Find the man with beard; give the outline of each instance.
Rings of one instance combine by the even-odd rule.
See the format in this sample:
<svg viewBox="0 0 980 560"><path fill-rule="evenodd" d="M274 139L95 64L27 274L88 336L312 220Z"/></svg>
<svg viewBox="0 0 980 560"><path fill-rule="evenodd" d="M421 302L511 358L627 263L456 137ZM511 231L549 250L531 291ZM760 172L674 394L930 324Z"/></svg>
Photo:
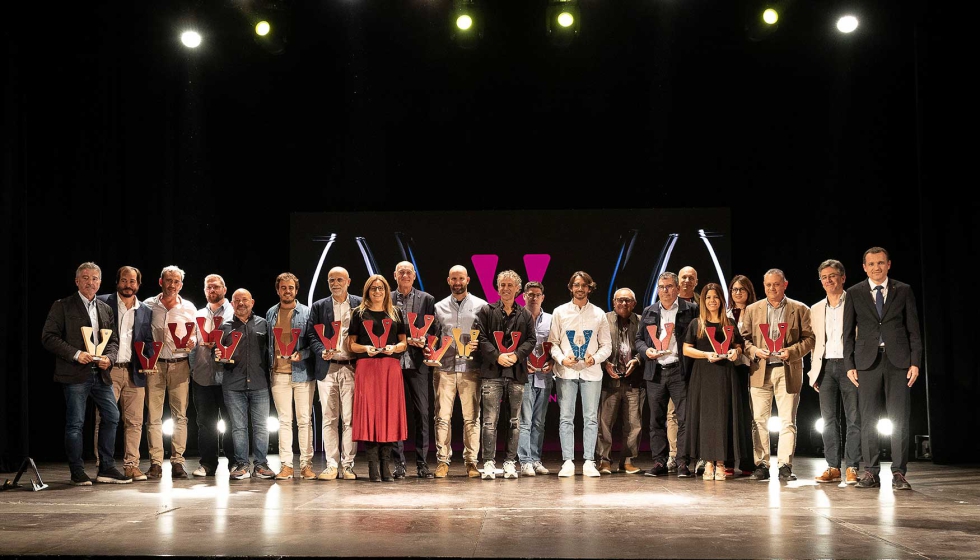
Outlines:
<svg viewBox="0 0 980 560"><path fill-rule="evenodd" d="M223 368L217 366L214 357L214 342L201 343L192 351L191 362L191 378L192 396L196 412L196 421L198 429L198 446L200 453L200 465L192 474L197 477L214 476L219 462L219 438L223 439L226 457L234 457L233 439L228 430L224 436L219 434L218 423L221 416L229 417L228 409L223 399L222 388L222 380ZM208 274L204 280L204 289L207 305L197 311L196 318L204 318L204 330L210 333L224 323L232 321L235 311L226 298L226 283L219 274Z"/></svg>
<svg viewBox="0 0 980 560"><path fill-rule="evenodd" d="M162 422L164 401L168 399L175 428L171 437L171 479L185 479L189 476L184 468L187 433L187 420L186 413L189 394L190 376L189 353L197 343L195 315L196 309L193 303L179 296L185 274L180 268L171 265L162 269L159 284L162 290L160 294L145 301L152 314L151 322L154 341L163 343L157 365L158 372L148 376L147 388L149 417L147 438L151 461L151 466L146 476L155 479L162 478L162 465L164 457ZM178 349L174 337L180 338L184 344ZM193 326L189 330L185 325L189 323Z"/></svg>
<svg viewBox="0 0 980 560"><path fill-rule="evenodd" d="M116 292L102 295L97 298L108 304L115 314L116 328L119 338L119 350L110 372L113 394L119 406L124 426L124 475L136 481L147 481L147 476L139 468L141 439L145 400L146 374L140 372L142 367L133 344L139 341L152 348L152 336L150 310L135 297L143 279L140 270L131 266L122 266L116 272ZM94 440L98 451L100 413L96 408ZM100 462L97 450L96 459Z"/></svg>

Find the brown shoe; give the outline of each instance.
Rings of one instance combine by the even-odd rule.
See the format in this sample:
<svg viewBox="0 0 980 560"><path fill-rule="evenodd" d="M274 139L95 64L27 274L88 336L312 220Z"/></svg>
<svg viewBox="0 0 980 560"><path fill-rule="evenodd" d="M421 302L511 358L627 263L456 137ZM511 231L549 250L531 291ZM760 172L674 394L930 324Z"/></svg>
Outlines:
<svg viewBox="0 0 980 560"><path fill-rule="evenodd" d="M325 480L323 481L332 480L336 480L338 473L338 468L335 466L328 465L317 477L318 480Z"/></svg>
<svg viewBox="0 0 980 560"><path fill-rule="evenodd" d="M148 479L147 475L142 472L138 467L128 466L130 467L125 467L124 472L125 476L135 481L144 481Z"/></svg>
<svg viewBox="0 0 980 560"><path fill-rule="evenodd" d="M607 460L604 459L599 462L598 471L602 474L612 474L611 467L611 463Z"/></svg>
<svg viewBox="0 0 980 560"><path fill-rule="evenodd" d="M847 467L846 470L845 481L847 485L856 485L859 479L857 469L854 467Z"/></svg>
<svg viewBox="0 0 980 560"><path fill-rule="evenodd" d="M834 482L839 482L841 479L841 474L840 469L832 467L828 467L822 474L815 477L815 481L823 483Z"/></svg>
<svg viewBox="0 0 980 560"><path fill-rule="evenodd" d="M357 476L353 469L352 465L348 465L343 467L342 473L341 475L343 480L356 480Z"/></svg>
<svg viewBox="0 0 980 560"><path fill-rule="evenodd" d="M478 478L482 475L477 467L476 463L467 463L466 466L467 476L471 478Z"/></svg>
<svg viewBox="0 0 980 560"><path fill-rule="evenodd" d="M152 464L148 472L146 473L148 478L154 479L158 479L162 478L162 466L159 464Z"/></svg>
<svg viewBox="0 0 980 560"><path fill-rule="evenodd" d="M310 465L304 465L301 469L300 478L304 480L313 480L317 478L317 474L315 473Z"/></svg>
<svg viewBox="0 0 980 560"><path fill-rule="evenodd" d="M280 470L278 474L276 474L275 479L278 480L283 480L292 479L294 471L293 467L289 466L283 465Z"/></svg>
<svg viewBox="0 0 980 560"><path fill-rule="evenodd" d="M189 478L187 473L182 463L172 463L172 479L185 479Z"/></svg>
<svg viewBox="0 0 980 560"><path fill-rule="evenodd" d="M449 463L439 462L436 469L434 473L434 478L443 478L447 477L449 470Z"/></svg>
<svg viewBox="0 0 980 560"><path fill-rule="evenodd" d="M621 469L629 474L635 474L640 472L642 470L633 465L630 459L626 459L623 463Z"/></svg>

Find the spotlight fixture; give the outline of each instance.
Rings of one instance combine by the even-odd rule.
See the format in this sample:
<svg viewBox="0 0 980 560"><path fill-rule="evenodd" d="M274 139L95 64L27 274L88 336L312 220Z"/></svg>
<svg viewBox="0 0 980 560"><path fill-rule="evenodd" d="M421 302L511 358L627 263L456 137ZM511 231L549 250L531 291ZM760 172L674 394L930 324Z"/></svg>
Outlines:
<svg viewBox="0 0 980 560"><path fill-rule="evenodd" d="M217 431L223 435L226 431L226 424L224 420L223 419L219 419L217 423Z"/></svg>
<svg viewBox="0 0 980 560"><path fill-rule="evenodd" d="M571 44L578 35L581 28L581 13L577 0L549 0L546 12L546 32L550 42L554 45L563 47Z"/></svg>
<svg viewBox="0 0 980 560"><path fill-rule="evenodd" d="M814 430L818 433L822 434L825 426L824 419L821 417L816 420L814 424Z"/></svg>
<svg viewBox="0 0 980 560"><path fill-rule="evenodd" d="M763 4L753 4L748 12L745 30L748 38L752 41L760 41L764 40L773 34L778 27L781 16L782 6L771 2L767 2Z"/></svg>
<svg viewBox="0 0 980 560"><path fill-rule="evenodd" d="M483 28L482 13L476 0L453 0L453 8L450 19L450 37L459 47L468 49L476 47L483 35Z"/></svg>
<svg viewBox="0 0 980 560"><path fill-rule="evenodd" d="M257 23L255 27L255 33L260 36L265 36L269 34L271 30L271 26L268 21L262 20Z"/></svg>
<svg viewBox="0 0 980 560"><path fill-rule="evenodd" d="M878 422L876 427L879 434L885 436L890 436L893 432L893 425L890 420L886 418L881 418Z"/></svg>
<svg viewBox="0 0 980 560"><path fill-rule="evenodd" d="M767 8L763 11L762 18L765 24L773 25L777 23L779 18L778 12L773 8Z"/></svg>
<svg viewBox="0 0 980 560"><path fill-rule="evenodd" d="M172 418L168 418L162 422L162 433L167 436L172 436L174 432L174 422Z"/></svg>
<svg viewBox="0 0 980 560"><path fill-rule="evenodd" d="M277 433L280 427L280 423L277 417L273 416L267 417L267 428L268 432L273 434Z"/></svg>
<svg viewBox="0 0 980 560"><path fill-rule="evenodd" d="M249 25L254 31L253 38L256 43L270 54L277 55L284 53L287 45L290 22L290 8L283 0L273 1L268 0L251 3L241 3L241 9Z"/></svg>
<svg viewBox="0 0 980 560"><path fill-rule="evenodd" d="M202 41L202 36L195 30L187 30L181 33L180 38L181 42L185 47L193 49L199 47Z"/></svg>
<svg viewBox="0 0 980 560"><path fill-rule="evenodd" d="M854 16L849 14L843 16L838 19L836 26L839 32L847 34L856 30L859 24L858 19Z"/></svg>
<svg viewBox="0 0 980 560"><path fill-rule="evenodd" d="M780 417L776 416L770 416L767 423L768 430L772 433L777 433L781 431L782 427L782 421Z"/></svg>

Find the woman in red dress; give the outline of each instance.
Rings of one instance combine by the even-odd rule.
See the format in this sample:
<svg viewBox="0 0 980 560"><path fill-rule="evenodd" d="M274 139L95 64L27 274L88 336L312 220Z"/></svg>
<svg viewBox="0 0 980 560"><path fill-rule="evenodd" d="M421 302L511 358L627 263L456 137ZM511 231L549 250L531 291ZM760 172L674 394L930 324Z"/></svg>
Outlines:
<svg viewBox="0 0 980 560"><path fill-rule="evenodd" d="M365 442L371 482L394 481L391 470L391 453L396 442L406 439L408 435L404 389L400 358L407 348L406 334L399 310L393 305L388 282L380 275L372 275L364 285L362 302L352 313L348 332L349 350L357 356L352 417L352 440Z"/></svg>

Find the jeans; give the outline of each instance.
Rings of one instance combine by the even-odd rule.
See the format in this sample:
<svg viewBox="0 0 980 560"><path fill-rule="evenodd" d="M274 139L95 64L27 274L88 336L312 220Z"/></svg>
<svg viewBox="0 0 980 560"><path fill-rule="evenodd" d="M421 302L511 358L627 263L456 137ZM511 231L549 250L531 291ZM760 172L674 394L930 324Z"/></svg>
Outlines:
<svg viewBox="0 0 980 560"><path fill-rule="evenodd" d="M559 408L559 434L563 461L574 460L575 447L574 442L575 427L574 423L576 408L577 394L581 394L583 421L583 459L588 460L594 460L598 429L598 411L601 392L601 380L593 381L588 381L580 379L567 379L557 378L556 383Z"/></svg>
<svg viewBox="0 0 980 560"><path fill-rule="evenodd" d="M231 390L224 390L223 396L229 412L234 443L234 464L239 465L248 465L249 450L248 435L250 423L252 432L252 455L254 459L254 465L266 465L269 440L267 428L267 422L270 411L270 397L268 388L259 389L239 391Z"/></svg>
<svg viewBox="0 0 980 560"><path fill-rule="evenodd" d="M200 464L212 472L217 469L219 461L219 439L224 445L224 456L234 458L234 442L231 431L227 430L223 435L218 432L219 411L223 412L225 417L230 416L228 408L224 400L222 387L218 385L201 385L191 379L192 397L195 406ZM230 424L230 418L226 418L226 424Z"/></svg>
<svg viewBox="0 0 980 560"><path fill-rule="evenodd" d="M859 467L861 459L861 420L858 401L858 388L846 376L843 359L828 359L823 362L818 394L821 413L824 422L824 427L822 435L825 458L829 466L838 468ZM846 426L845 447L843 458L841 452L841 420L838 416L838 404L842 401ZM842 458L845 462L842 466Z"/></svg>
<svg viewBox="0 0 980 560"><path fill-rule="evenodd" d="M100 414L100 425L98 443L100 462L100 472L108 471L116 467L113 455L118 423L120 416L112 386L104 382L100 373L92 373L85 382L73 384L62 384L66 406L66 423L64 441L70 469L73 471L85 469L82 457L83 443L83 429L87 402L87 398L91 396Z"/></svg>
<svg viewBox="0 0 980 560"><path fill-rule="evenodd" d="M532 377L524 387L519 430L518 447L518 454L521 464L530 464L541 461L541 456L543 448L545 422L551 393L554 382L552 376L548 374L544 388L535 388Z"/></svg>
<svg viewBox="0 0 980 560"><path fill-rule="evenodd" d="M494 379L483 379L481 384L482 402L482 455L484 461L494 460L495 456L497 440L497 426L500 415L501 404L506 395L509 406L509 422L505 461L516 461L518 453L519 422L521 413L524 385L510 378L498 378Z"/></svg>

